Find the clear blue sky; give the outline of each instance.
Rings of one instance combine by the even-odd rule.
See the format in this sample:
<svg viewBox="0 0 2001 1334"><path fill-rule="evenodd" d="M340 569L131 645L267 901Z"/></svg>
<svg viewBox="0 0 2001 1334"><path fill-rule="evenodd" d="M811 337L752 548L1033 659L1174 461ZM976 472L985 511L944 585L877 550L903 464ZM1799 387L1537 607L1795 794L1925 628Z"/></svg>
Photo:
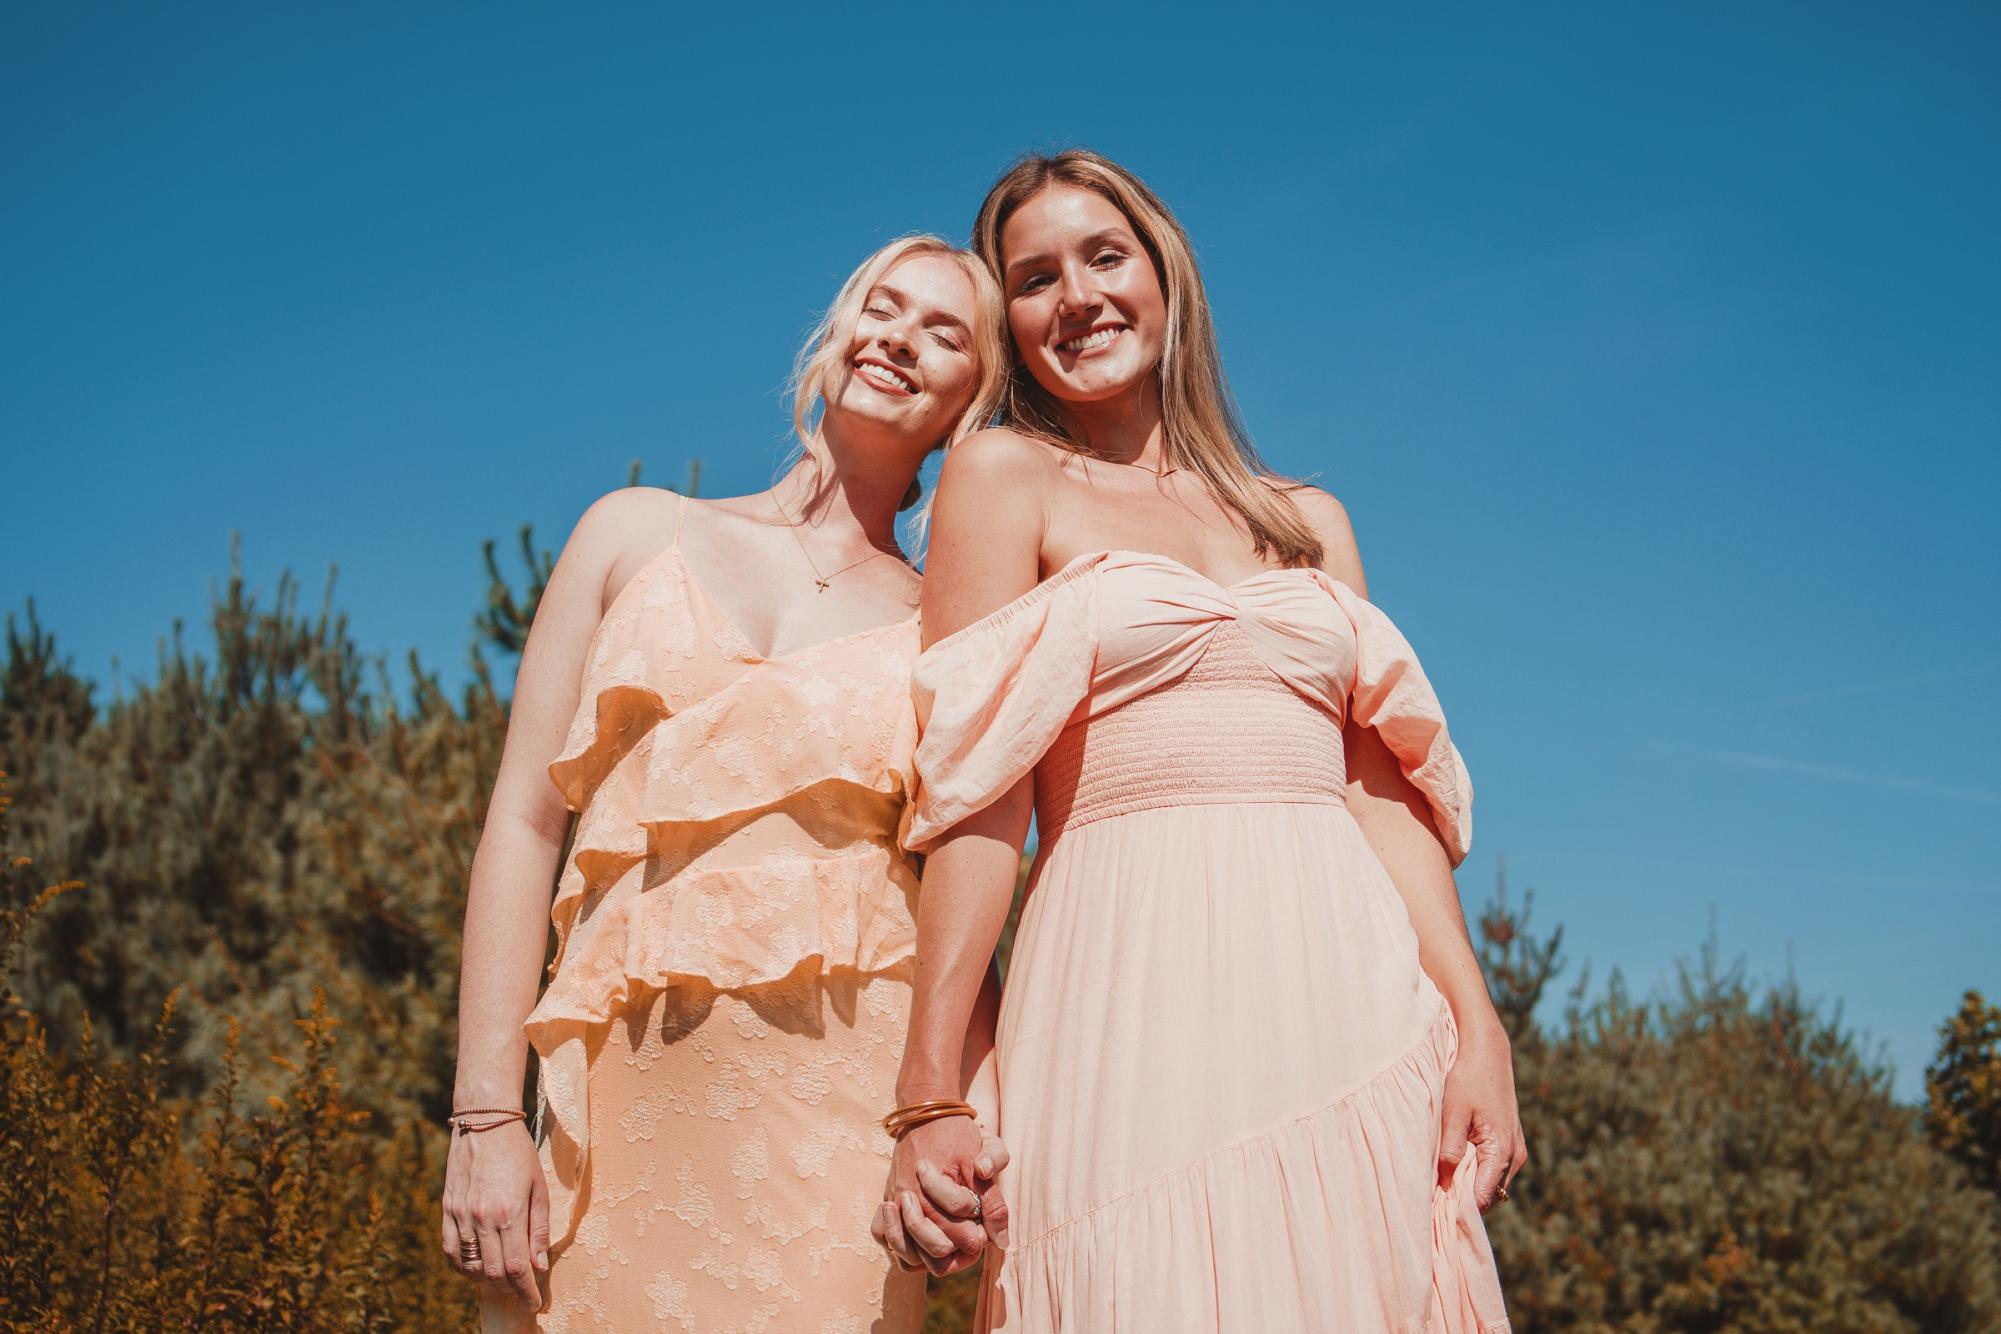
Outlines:
<svg viewBox="0 0 2001 1334"><path fill-rule="evenodd" d="M1962 988L2001 992L2001 713L1999 212L2001 12L1989 4L1491 7L1416 18L1261 10L720 7L722 19L504 6L14 6L0 46L0 438L11 529L0 606L37 605L85 672L144 671L175 616L198 627L235 529L262 584L290 566L314 596L330 562L362 643L462 674L482 582L477 543L531 521L550 544L636 457L662 483L700 456L710 493L764 484L784 443L783 372L811 316L866 249L911 228L963 236L984 185L1018 150L1085 142L1130 163L1176 207L1200 248L1237 394L1270 459L1340 494L1356 520L1375 595L1416 641L1443 693L1481 795L1467 897L1483 900L1499 857L1599 975L1616 963L1644 990L1709 931L1764 975L1786 969L1889 1047L1907 1095Z"/></svg>

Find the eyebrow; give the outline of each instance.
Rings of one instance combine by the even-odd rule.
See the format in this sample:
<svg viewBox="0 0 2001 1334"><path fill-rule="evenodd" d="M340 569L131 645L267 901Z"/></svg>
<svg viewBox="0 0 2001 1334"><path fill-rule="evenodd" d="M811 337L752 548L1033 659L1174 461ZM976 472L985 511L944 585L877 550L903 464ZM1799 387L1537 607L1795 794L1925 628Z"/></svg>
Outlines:
<svg viewBox="0 0 2001 1334"><path fill-rule="evenodd" d="M1129 231L1122 227L1114 226L1105 228L1084 238L1080 248L1091 249L1114 241L1127 244L1137 243ZM1012 260L1006 266L1006 272L1011 275L1020 267L1049 263L1050 255L1039 253Z"/></svg>
<svg viewBox="0 0 2001 1334"><path fill-rule="evenodd" d="M935 310L927 314L927 323L950 325L969 335L971 331L964 321L947 311ZM908 295L888 284L879 282L870 289L868 296L873 297L878 293L901 305L908 306L913 304Z"/></svg>

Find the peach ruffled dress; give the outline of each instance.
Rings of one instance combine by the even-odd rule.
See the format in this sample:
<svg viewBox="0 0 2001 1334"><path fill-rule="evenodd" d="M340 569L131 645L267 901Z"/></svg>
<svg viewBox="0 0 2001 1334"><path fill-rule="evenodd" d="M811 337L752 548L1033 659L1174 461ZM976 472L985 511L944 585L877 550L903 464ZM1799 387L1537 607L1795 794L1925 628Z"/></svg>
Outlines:
<svg viewBox="0 0 2001 1334"><path fill-rule="evenodd" d="M580 818L552 911L560 946L550 983L525 1028L542 1061L542 1151L552 1199L549 1304L536 1322L508 1302L484 1299L488 1329L908 1334L922 1321L923 1275L897 1272L868 1232L893 1146L876 1121L891 1104L909 1016L916 878L895 840L916 726L908 679L918 646L915 617L767 660L707 596L683 559L676 539L621 590L590 645L580 708L551 776Z"/></svg>
<svg viewBox="0 0 2001 1334"><path fill-rule="evenodd" d="M1375 727L1425 800L1455 865L1469 840L1471 785L1433 692L1404 638L1375 606L1318 570L1273 570L1225 587L1166 557L1119 551L1083 555L1016 601L927 649L914 672L923 732L904 840L921 851L1033 771L1040 845L1006 980L998 1036L1002 1136L1010 1146L1011 1249L986 1271L980 1329L1093 1334L1498 1331L1509 1328L1491 1252L1472 1193L1471 1153L1448 1189L1436 1182L1442 1086L1458 1040L1451 1011L1419 966L1417 939L1399 895L1344 804L1344 720Z"/></svg>

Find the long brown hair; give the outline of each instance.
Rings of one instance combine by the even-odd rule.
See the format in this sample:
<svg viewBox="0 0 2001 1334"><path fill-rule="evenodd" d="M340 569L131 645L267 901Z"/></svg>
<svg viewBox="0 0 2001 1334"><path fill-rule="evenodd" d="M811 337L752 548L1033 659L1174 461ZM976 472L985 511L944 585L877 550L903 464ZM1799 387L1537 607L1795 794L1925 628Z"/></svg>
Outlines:
<svg viewBox="0 0 2001 1334"><path fill-rule="evenodd" d="M1053 155L1029 154L1017 160L992 186L981 205L973 229L972 246L998 282L1005 282L1000 240L1005 223L1019 207L1051 185L1068 185L1095 192L1121 211L1147 253L1165 294L1168 323L1158 370L1166 463L1199 474L1218 503L1244 520L1259 556L1275 555L1285 564L1317 564L1322 557L1321 542L1288 493L1299 485L1275 474L1261 459L1237 411L1221 364L1211 311L1190 241L1170 210L1143 181L1127 169L1088 149L1069 149ZM1061 402L1034 379L1010 336L1011 370L1001 402L999 424L1087 455L1089 447Z"/></svg>

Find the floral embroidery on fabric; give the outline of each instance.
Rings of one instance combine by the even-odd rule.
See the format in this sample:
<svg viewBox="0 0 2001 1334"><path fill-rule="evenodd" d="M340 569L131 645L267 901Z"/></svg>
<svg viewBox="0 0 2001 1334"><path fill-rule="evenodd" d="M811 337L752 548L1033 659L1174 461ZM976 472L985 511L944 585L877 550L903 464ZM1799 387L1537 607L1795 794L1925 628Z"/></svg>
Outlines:
<svg viewBox="0 0 2001 1334"><path fill-rule="evenodd" d="M542 1152L551 1195L550 1305L531 1321L486 1303L487 1329L679 1329L711 1334L815 1330L908 1334L922 1321L923 1277L895 1271L867 1233L892 1146L875 1123L889 1100L908 1020L916 874L894 839L917 729L907 683L918 645L914 618L764 661L691 576L675 544L640 569L615 600L592 640L580 703L551 778L580 819L553 906L558 962L526 1029L542 1060Z"/></svg>

